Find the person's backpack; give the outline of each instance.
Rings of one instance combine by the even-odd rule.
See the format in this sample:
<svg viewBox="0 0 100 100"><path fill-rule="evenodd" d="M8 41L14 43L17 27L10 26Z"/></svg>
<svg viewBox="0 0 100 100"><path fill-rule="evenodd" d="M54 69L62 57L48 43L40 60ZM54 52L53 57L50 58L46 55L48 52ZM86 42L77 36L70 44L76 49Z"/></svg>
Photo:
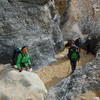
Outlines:
<svg viewBox="0 0 100 100"><path fill-rule="evenodd" d="M12 61L12 65L16 65L17 58L19 54L20 52L21 54L21 52L20 48L15 48L13 52Z"/></svg>
<svg viewBox="0 0 100 100"><path fill-rule="evenodd" d="M74 46L75 47L71 47L69 52L70 54L70 60L73 61L77 61L79 58L79 53L78 48Z"/></svg>

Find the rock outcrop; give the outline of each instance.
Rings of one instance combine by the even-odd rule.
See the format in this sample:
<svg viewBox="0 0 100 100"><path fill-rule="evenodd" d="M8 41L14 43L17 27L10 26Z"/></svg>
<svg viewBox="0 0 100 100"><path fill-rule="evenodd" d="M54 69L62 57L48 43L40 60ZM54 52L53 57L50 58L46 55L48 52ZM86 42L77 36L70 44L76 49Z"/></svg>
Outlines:
<svg viewBox="0 0 100 100"><path fill-rule="evenodd" d="M38 76L39 75L37 75L34 73L27 72L25 71L21 72L21 73L16 70L10 69L12 68L6 68L8 69L1 70L0 73L0 100L45 100L45 99L47 92L47 91L43 83Z"/></svg>
<svg viewBox="0 0 100 100"><path fill-rule="evenodd" d="M100 1L98 0L66 0L66 4L68 7L66 8L65 6L64 10L65 8L67 13L65 13L65 16L67 16L67 20L62 24L60 25L62 26L61 29L65 40L79 37L84 38L83 34L88 35L89 35L93 34L98 35L99 32L100 34L100 22L99 24L100 20ZM64 18L63 16L63 21L66 17ZM69 1L71 2L68 2Z"/></svg>
<svg viewBox="0 0 100 100"><path fill-rule="evenodd" d="M0 62L1 64L10 63L11 61L12 54L15 47L19 47L19 48L25 45L28 46L30 55L31 55L31 59L34 66L42 66L52 62L56 60L55 59L54 54L63 48L64 44L63 45L63 40L60 28L59 29L59 25L57 25L57 23L52 20L48 4L42 6L40 5L34 4L35 1L37 1L41 3L42 1L46 2L49 0L0 0L0 49ZM24 1L31 1L34 3L29 3Z"/></svg>

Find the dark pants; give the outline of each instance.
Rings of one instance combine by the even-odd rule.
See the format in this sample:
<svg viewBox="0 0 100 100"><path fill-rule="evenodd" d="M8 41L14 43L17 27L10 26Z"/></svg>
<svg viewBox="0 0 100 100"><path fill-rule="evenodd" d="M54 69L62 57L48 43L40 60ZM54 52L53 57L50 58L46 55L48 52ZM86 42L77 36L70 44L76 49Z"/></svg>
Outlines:
<svg viewBox="0 0 100 100"><path fill-rule="evenodd" d="M94 47L90 48L88 45L87 47L87 54L90 53L92 53L94 56L96 54L94 48L96 47L92 48Z"/></svg>
<svg viewBox="0 0 100 100"><path fill-rule="evenodd" d="M91 52L90 44L89 46L88 44L86 50L87 48L87 54Z"/></svg>
<svg viewBox="0 0 100 100"><path fill-rule="evenodd" d="M71 61L70 59L70 63L72 68L72 74L76 68L77 61Z"/></svg>

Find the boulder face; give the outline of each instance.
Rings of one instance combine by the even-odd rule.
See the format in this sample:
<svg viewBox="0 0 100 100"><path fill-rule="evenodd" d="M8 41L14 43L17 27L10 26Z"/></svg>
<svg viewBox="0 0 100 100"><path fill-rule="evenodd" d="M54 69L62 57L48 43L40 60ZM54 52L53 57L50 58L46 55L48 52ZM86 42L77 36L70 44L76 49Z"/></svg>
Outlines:
<svg viewBox="0 0 100 100"><path fill-rule="evenodd" d="M85 93L86 91L95 90L100 90L100 51L98 51L97 55L96 60L93 61L88 63L81 69L75 70L75 71L72 75L67 78L66 78L59 83L55 86L49 89L48 92L47 99L45 100L75 100L75 97L80 95L81 94Z"/></svg>
<svg viewBox="0 0 100 100"><path fill-rule="evenodd" d="M54 61L55 61L55 59L54 54L63 48L64 44L63 45L63 40L60 29L56 22L54 22L51 18L50 12L48 6L49 5L40 6L33 3L28 3L23 0L22 1L24 2L21 2L17 0L0 0L0 49L0 62L1 64L10 63L14 48L19 47L19 48L26 45L27 47L28 45L29 53L30 53L32 62L34 66L42 66L50 63ZM31 1L43 1L41 0L28 0ZM47 0L43 0L45 1Z"/></svg>
<svg viewBox="0 0 100 100"><path fill-rule="evenodd" d="M21 73L11 69L5 69L1 71L0 72L0 100L44 100L46 96L47 92L47 91L43 83L38 76L34 73L27 72L25 71L21 72Z"/></svg>
<svg viewBox="0 0 100 100"><path fill-rule="evenodd" d="M62 24L61 25L62 27L61 28L63 35L63 36L65 40L70 39L77 37L85 38L81 35L89 35L93 34L98 35L100 32L100 22L99 24L100 20L100 1L98 0L66 0L66 5L69 6L64 8L66 11L65 16L67 16L67 20ZM64 20L65 20L66 17L61 17L63 21ZM68 2L69 1L71 2Z"/></svg>

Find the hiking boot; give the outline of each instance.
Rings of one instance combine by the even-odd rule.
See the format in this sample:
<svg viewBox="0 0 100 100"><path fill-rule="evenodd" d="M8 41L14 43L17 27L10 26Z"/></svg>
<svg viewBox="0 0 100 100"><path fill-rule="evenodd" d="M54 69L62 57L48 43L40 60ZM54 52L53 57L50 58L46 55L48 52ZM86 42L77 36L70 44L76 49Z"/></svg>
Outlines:
<svg viewBox="0 0 100 100"><path fill-rule="evenodd" d="M23 70L24 69L20 69L19 72L22 72Z"/></svg>

